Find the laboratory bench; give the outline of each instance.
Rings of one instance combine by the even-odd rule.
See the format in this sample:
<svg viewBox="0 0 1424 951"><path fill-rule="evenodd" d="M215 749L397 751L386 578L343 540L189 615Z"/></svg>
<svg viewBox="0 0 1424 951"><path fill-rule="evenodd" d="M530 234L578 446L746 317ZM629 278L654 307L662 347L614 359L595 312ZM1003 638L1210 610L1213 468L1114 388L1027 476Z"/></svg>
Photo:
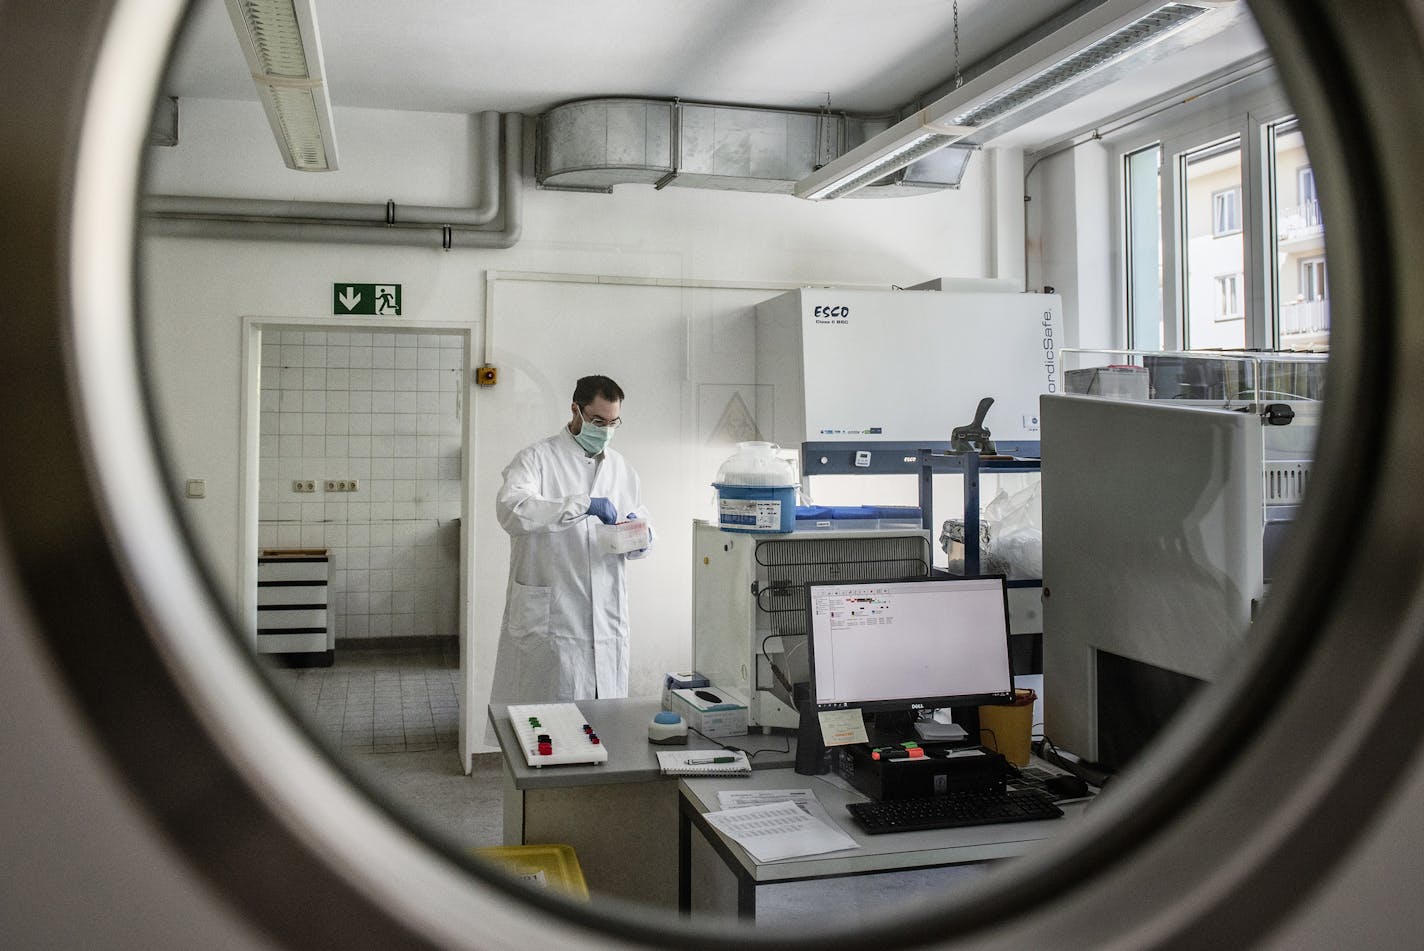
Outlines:
<svg viewBox="0 0 1424 951"><path fill-rule="evenodd" d="M655 753L659 750L718 750L718 744L691 733L687 746L657 746L648 742L648 725L662 706L660 696L625 699L583 700L575 702L608 751L608 760L602 764L531 767L525 761L505 704L489 704L488 715L502 749L503 777L504 844L567 844L575 850L586 881L594 892L675 909L678 895L678 778L662 775ZM755 730L748 735L721 738L728 746L765 751L751 759L755 771L793 766L796 738L785 732L767 735Z"/></svg>

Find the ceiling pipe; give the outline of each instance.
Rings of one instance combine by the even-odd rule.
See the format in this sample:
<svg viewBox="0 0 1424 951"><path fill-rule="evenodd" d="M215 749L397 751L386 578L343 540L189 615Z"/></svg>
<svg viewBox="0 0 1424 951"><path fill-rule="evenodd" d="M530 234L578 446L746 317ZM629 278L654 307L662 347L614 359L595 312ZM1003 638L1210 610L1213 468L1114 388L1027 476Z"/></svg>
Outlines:
<svg viewBox="0 0 1424 951"><path fill-rule="evenodd" d="M522 114L512 113L503 115L503 160L487 160L500 154L499 113L481 113L482 127L493 132L482 148L481 177L489 179L494 211L484 222L476 221L488 199L471 208L412 206L388 222L386 206L334 203L168 196L153 196L144 202L145 234L172 237L224 238L388 245L507 249L517 243L522 233L523 212L522 203L523 133ZM503 213L499 229L487 226ZM365 213L357 217L342 217L358 209ZM375 206L381 209L378 218L370 214ZM411 212L421 213L418 221Z"/></svg>
<svg viewBox="0 0 1424 951"><path fill-rule="evenodd" d="M384 204L306 201L166 195L147 196L141 204L145 214L185 217L220 217L285 220L299 218L322 222L341 221L374 224L404 224L481 226L493 221L500 212L499 181L500 115L496 110L479 113L479 127L476 139L476 203L466 209L417 205L404 206L390 200Z"/></svg>

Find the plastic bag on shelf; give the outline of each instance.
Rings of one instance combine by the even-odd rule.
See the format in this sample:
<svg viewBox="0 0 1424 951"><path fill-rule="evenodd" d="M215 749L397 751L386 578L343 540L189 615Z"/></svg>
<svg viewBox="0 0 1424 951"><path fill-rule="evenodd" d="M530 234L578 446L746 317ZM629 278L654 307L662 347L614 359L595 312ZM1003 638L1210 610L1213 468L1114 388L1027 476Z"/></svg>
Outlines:
<svg viewBox="0 0 1424 951"><path fill-rule="evenodd" d="M1011 579L1037 579L1042 577L1042 539L1040 485L1036 480L1031 485L1012 494L1001 489L983 509L979 530L980 574L1002 574ZM964 572L964 522L960 519L950 519L943 523L940 539L941 546L949 557L948 570L955 573Z"/></svg>
<svg viewBox="0 0 1424 951"><path fill-rule="evenodd" d="M1037 579L1042 577L1042 526L1040 482L1036 480L1030 486L1012 494L1000 491L985 509L984 520L991 528L991 548L996 558L1007 565L1006 576L1011 579Z"/></svg>

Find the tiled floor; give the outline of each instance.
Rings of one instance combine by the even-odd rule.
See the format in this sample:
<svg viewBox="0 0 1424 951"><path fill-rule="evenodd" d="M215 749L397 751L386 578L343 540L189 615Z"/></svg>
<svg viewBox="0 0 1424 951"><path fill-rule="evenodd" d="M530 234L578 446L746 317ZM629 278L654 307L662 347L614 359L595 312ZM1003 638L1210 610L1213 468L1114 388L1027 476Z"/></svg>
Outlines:
<svg viewBox="0 0 1424 951"><path fill-rule="evenodd" d="M275 681L289 691L305 719L323 736L344 751L372 753L423 752L458 748L458 660L452 653L434 649L400 650L338 649L332 668L274 668Z"/></svg>
<svg viewBox="0 0 1424 951"><path fill-rule="evenodd" d="M431 649L379 650L338 647L332 668L272 668L273 681L293 699L308 726L329 744L343 762L363 777L376 800L435 840L457 850L503 843L501 775L498 754L476 755L473 772L466 774L458 752L458 659L454 652Z"/></svg>

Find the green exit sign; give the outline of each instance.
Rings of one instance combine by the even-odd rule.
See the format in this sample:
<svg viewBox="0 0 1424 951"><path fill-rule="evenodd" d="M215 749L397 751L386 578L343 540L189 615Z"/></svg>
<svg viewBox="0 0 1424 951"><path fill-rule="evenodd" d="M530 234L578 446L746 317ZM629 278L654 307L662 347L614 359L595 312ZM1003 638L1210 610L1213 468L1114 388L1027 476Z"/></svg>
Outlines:
<svg viewBox="0 0 1424 951"><path fill-rule="evenodd" d="M401 316L401 284L338 283L333 285L333 315Z"/></svg>

